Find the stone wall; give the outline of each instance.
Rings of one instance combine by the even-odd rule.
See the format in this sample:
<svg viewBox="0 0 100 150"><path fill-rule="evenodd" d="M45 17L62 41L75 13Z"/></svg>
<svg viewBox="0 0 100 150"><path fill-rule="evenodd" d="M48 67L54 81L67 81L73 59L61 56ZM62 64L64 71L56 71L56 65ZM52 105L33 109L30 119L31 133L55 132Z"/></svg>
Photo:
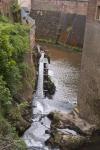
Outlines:
<svg viewBox="0 0 100 150"><path fill-rule="evenodd" d="M49 0L32 0L32 6L31 15L36 21L36 38L41 39L52 39L53 41L57 41L56 40L59 35L58 41L64 44L66 44L67 43L72 45L82 47L83 45L84 36L85 24L86 20L87 8L88 2L86 1L79 1L73 0L74 1Z"/></svg>
<svg viewBox="0 0 100 150"><path fill-rule="evenodd" d="M97 0L89 0L89 4L87 20L85 35L85 39L84 44L82 61L81 76L81 81L80 85L78 101L78 105L80 113L80 116L84 118L88 121L92 123L95 123L100 129L100 24L99 20L96 20L95 15L96 17L96 12ZM100 0L98 1L99 3L100 1Z"/></svg>
<svg viewBox="0 0 100 150"><path fill-rule="evenodd" d="M87 10L88 0L31 0L32 4L31 3L32 9L33 10L38 10L53 11L62 11L60 12L75 14L73 13L81 15L85 15L87 14Z"/></svg>
<svg viewBox="0 0 100 150"><path fill-rule="evenodd" d="M28 69L25 74L23 78L23 86L22 91L19 92L20 95L18 96L22 98L20 99L27 100L31 101L32 99L33 92L35 88L36 76L36 70L34 62L35 60L33 58L33 48L35 45L35 20L33 19L29 16L29 12L27 12L28 8L25 8L21 6L21 18L22 24L30 26L29 37L30 47L28 51L27 49L27 52L24 57L24 63L28 65Z"/></svg>

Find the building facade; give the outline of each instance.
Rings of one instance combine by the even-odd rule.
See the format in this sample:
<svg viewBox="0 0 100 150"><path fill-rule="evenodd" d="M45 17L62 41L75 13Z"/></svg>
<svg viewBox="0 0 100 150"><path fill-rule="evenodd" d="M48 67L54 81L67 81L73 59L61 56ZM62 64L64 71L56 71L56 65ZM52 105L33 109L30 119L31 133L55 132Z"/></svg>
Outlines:
<svg viewBox="0 0 100 150"><path fill-rule="evenodd" d="M12 0L0 0L0 14L1 14L8 17L11 15L11 6Z"/></svg>
<svg viewBox="0 0 100 150"><path fill-rule="evenodd" d="M36 37L37 39L41 39L52 40L53 42L57 42L56 41L63 44L69 44L73 46L76 46L83 47L84 35L85 25L86 21L87 9L88 4L88 0L30 0L32 1L31 8L31 15L36 21Z"/></svg>
<svg viewBox="0 0 100 150"><path fill-rule="evenodd" d="M81 74L81 79L79 92L78 101L78 105L80 113L80 116L84 118L88 121L92 123L95 123L100 129L100 0L89 0L88 10L87 17L86 27L84 44L83 51L82 61Z"/></svg>

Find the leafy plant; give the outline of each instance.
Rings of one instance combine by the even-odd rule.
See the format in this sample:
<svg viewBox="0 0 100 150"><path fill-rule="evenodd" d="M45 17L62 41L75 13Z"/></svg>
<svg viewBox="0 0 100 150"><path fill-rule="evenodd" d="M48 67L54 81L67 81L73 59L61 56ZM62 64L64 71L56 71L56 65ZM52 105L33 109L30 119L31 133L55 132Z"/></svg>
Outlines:
<svg viewBox="0 0 100 150"><path fill-rule="evenodd" d="M9 89L13 97L16 94L21 87L21 82L22 76L19 65L20 67L21 63L23 63L26 51L29 49L29 35L28 37L29 32L29 28L25 26L18 24L12 25L14 24L9 23L3 24L5 23L0 23L0 75L2 75L7 84L7 86Z"/></svg>
<svg viewBox="0 0 100 150"><path fill-rule="evenodd" d="M18 4L18 0L14 0L14 1L11 7L12 11L13 13L14 11L14 13L19 11L20 9L20 5Z"/></svg>
<svg viewBox="0 0 100 150"><path fill-rule="evenodd" d="M21 124L20 127L23 132L26 128L24 126L25 122L21 113L23 112L26 107L28 107L28 103L24 102L20 104L16 103L15 98L14 100L15 97L22 88L23 84L23 80L22 80L24 75L27 71L29 66L25 64L25 56L28 51L29 53L29 27L22 25L18 23L17 24L13 24L8 21L3 17L0 16L0 132L0 150L2 146L3 148L3 149L25 150L25 145L23 141L18 137L16 130L19 123ZM6 149L4 147L6 144ZM9 148L9 144L10 142L10 146Z"/></svg>
<svg viewBox="0 0 100 150"><path fill-rule="evenodd" d="M4 109L8 110L7 109L7 107L11 104L12 98L10 91L6 86L6 82L2 80L4 79L2 78L4 77L0 76L0 102L1 110Z"/></svg>

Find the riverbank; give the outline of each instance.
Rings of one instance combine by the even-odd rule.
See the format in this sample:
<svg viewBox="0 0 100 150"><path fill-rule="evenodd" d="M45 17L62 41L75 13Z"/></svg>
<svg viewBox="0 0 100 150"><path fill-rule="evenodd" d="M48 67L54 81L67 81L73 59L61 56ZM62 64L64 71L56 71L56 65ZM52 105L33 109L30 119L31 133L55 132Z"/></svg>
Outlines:
<svg viewBox="0 0 100 150"><path fill-rule="evenodd" d="M67 49L74 52L82 52L82 48L77 47L66 44L64 44L60 42L56 43L56 41L55 40L51 40L50 38L50 40L44 39L36 39L36 40L38 43L43 44L43 43L47 45L49 44L59 48L66 49Z"/></svg>

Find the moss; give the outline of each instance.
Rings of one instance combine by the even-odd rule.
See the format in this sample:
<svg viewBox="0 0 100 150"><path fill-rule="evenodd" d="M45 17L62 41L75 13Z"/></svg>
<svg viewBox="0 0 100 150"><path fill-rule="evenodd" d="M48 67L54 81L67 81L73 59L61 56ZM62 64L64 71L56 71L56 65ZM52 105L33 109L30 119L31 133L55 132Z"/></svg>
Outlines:
<svg viewBox="0 0 100 150"><path fill-rule="evenodd" d="M55 40L51 39L37 39L37 41L41 43L52 44L57 47L63 48L67 48L69 50L77 52L82 52L82 48L73 46L66 44L65 44L61 42L59 42L56 44Z"/></svg>
<svg viewBox="0 0 100 150"><path fill-rule="evenodd" d="M56 42L56 40L54 39L36 39L36 41L45 43L49 44L47 43L55 44Z"/></svg>

